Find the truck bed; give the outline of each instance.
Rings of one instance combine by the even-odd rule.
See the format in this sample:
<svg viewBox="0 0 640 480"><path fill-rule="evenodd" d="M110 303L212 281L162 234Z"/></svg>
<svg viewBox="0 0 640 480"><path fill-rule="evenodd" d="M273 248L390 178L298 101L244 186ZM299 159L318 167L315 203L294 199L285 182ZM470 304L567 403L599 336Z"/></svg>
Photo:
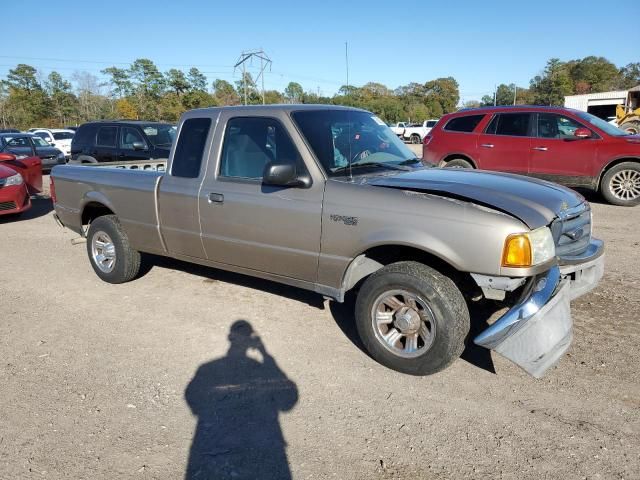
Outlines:
<svg viewBox="0 0 640 480"><path fill-rule="evenodd" d="M166 161L140 161L136 162L122 162L102 164L64 165L54 167L52 173L57 195L56 203L60 219L65 226L83 235L83 225L82 212L93 203L105 205L115 214L128 233L130 242L134 248L163 251L158 225L157 193L160 182L165 172L157 167L166 165Z"/></svg>

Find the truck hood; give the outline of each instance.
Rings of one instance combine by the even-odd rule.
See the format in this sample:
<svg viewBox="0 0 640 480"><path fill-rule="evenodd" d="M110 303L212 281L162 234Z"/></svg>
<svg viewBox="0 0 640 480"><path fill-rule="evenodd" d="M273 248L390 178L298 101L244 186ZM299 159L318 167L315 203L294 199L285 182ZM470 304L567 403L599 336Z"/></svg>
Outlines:
<svg viewBox="0 0 640 480"><path fill-rule="evenodd" d="M430 168L390 176L369 178L365 181L369 185L428 193L465 200L501 211L519 219L532 229L547 225L563 211L576 206L585 201L577 192L553 183L512 174L490 172L478 170Z"/></svg>

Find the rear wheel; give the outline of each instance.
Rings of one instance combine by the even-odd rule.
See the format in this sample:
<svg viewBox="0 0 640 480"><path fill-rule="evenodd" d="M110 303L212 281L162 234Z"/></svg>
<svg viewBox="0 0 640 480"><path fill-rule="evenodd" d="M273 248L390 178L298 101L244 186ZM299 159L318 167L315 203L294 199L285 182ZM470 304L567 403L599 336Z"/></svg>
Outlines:
<svg viewBox="0 0 640 480"><path fill-rule="evenodd" d="M468 161L464 159L460 158L456 158L449 161L444 165L444 168L458 168L472 169L473 165Z"/></svg>
<svg viewBox="0 0 640 480"><path fill-rule="evenodd" d="M623 162L613 167L604 174L601 183L601 192L604 198L611 204L623 206L632 206L640 204L640 163L630 162Z"/></svg>
<svg viewBox="0 0 640 480"><path fill-rule="evenodd" d="M399 262L387 266L372 274L363 284L358 294L355 313L357 329L365 347L372 357L381 364L394 370L413 375L428 375L443 370L461 355L470 326L469 314L464 298L452 280L423 264L416 262Z"/></svg>
<svg viewBox="0 0 640 480"><path fill-rule="evenodd" d="M626 122L620 126L621 129L633 135L640 134L640 121L628 121L630 122Z"/></svg>
<svg viewBox="0 0 640 480"><path fill-rule="evenodd" d="M136 277L139 271L141 259L139 252L131 248L128 238L115 215L107 215L96 218L91 224L87 236L87 251L92 266L96 274L105 282L117 284L129 281Z"/></svg>

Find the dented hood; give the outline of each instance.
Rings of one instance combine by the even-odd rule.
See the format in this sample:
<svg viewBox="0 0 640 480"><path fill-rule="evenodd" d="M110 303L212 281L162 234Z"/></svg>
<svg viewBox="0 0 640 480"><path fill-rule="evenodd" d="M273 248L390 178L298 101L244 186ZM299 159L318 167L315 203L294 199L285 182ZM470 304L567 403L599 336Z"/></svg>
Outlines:
<svg viewBox="0 0 640 480"><path fill-rule="evenodd" d="M584 201L583 197L575 191L550 182L517 175L476 170L429 168L389 176L368 178L366 183L370 185L428 193L465 200L502 211L519 219L532 229L547 225L562 211L578 205Z"/></svg>

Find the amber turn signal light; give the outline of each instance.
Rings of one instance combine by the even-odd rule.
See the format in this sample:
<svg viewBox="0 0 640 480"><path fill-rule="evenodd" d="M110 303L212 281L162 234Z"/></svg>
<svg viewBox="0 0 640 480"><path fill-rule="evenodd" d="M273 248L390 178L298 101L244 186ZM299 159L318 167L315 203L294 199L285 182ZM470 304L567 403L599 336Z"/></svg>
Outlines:
<svg viewBox="0 0 640 480"><path fill-rule="evenodd" d="M530 267L532 264L532 252L530 240L526 234L514 234L507 237L503 251L502 266L507 267Z"/></svg>

